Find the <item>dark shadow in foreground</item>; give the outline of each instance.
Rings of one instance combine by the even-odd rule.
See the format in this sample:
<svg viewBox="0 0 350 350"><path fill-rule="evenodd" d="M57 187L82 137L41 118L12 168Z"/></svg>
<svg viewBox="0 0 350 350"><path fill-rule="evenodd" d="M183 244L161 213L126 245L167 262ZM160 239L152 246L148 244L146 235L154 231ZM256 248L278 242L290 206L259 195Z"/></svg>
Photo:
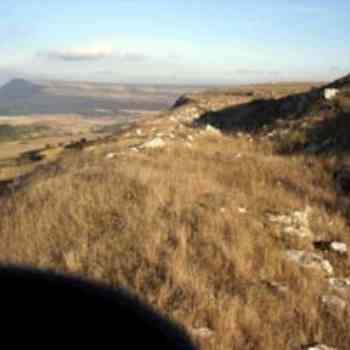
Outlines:
<svg viewBox="0 0 350 350"><path fill-rule="evenodd" d="M158 314L122 289L115 290L72 277L67 277L47 272L15 267L0 267L0 283L2 330L3 339L10 338L12 346L20 342L25 342L26 346L35 345L35 348L49 348L53 346L63 348L76 346L80 348L87 345L101 349L159 349L164 350L177 349L190 350L194 348L184 331Z"/></svg>

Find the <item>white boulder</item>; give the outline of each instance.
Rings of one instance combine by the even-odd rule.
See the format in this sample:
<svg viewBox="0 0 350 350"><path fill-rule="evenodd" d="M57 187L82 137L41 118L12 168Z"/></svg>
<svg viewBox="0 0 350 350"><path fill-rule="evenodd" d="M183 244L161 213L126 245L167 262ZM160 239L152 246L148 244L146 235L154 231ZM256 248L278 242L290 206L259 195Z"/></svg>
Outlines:
<svg viewBox="0 0 350 350"><path fill-rule="evenodd" d="M105 158L107 159L111 159L115 158L117 154L115 153L108 153Z"/></svg>
<svg viewBox="0 0 350 350"><path fill-rule="evenodd" d="M206 132L214 135L221 135L221 131L220 130L216 128L211 125L208 124L206 127Z"/></svg>
<svg viewBox="0 0 350 350"><path fill-rule="evenodd" d="M143 145L143 148L149 149L153 149L165 147L166 144L162 138L158 137L155 138L147 142Z"/></svg>
<svg viewBox="0 0 350 350"><path fill-rule="evenodd" d="M321 344L317 345L316 345L304 348L304 350L336 350L338 349L334 348Z"/></svg>
<svg viewBox="0 0 350 350"><path fill-rule="evenodd" d="M330 100L336 97L339 92L339 89L331 88L329 88L324 90L324 96L326 100Z"/></svg>
<svg viewBox="0 0 350 350"><path fill-rule="evenodd" d="M347 254L348 249L346 244L341 242L331 242L330 244L330 248L331 250L340 254Z"/></svg>

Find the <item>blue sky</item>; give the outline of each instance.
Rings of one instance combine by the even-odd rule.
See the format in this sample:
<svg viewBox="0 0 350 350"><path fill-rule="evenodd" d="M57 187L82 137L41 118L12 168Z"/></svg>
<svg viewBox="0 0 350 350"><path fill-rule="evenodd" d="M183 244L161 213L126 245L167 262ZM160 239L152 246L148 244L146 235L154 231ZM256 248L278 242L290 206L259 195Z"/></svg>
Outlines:
<svg viewBox="0 0 350 350"><path fill-rule="evenodd" d="M1 20L0 25L0 81L14 77L69 79L140 83L230 84L269 81L300 80L319 80L332 79L350 72L350 27L348 23L350 15L350 2L346 0L287 0L248 0L244 1L224 0L180 0L172 1L148 0L62 0L58 1L26 0L1 0L0 5Z"/></svg>

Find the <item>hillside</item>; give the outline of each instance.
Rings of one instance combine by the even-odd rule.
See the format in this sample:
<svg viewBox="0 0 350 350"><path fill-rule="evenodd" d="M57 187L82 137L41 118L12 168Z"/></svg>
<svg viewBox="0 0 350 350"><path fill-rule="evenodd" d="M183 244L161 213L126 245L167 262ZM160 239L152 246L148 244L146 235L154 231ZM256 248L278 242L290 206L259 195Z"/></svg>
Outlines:
<svg viewBox="0 0 350 350"><path fill-rule="evenodd" d="M79 142L68 147L38 150L36 167L28 167L29 158L17 159L16 166L0 167L0 255L2 261L33 265L42 268L76 274L112 285L124 285L164 314L182 324L202 349L252 349L256 350L289 349L350 349L350 262L348 252L350 245L349 211L350 169L348 129L350 113L349 76L332 84L294 91L245 88L239 92L231 90L190 93L181 97L173 108L152 118L145 118L117 131L113 136L93 142ZM336 98L325 100L325 88L340 88ZM322 343L329 347L315 347Z"/></svg>
<svg viewBox="0 0 350 350"><path fill-rule="evenodd" d="M113 84L83 82L49 81L43 81L33 82L21 79L14 79L9 82L0 88L0 116L5 115L20 115L43 114L51 115L64 114L78 114L86 116L112 116L129 115L130 118L135 118L136 113L146 111L159 111L170 107L175 101L177 96L188 91L187 87L168 87L164 86Z"/></svg>

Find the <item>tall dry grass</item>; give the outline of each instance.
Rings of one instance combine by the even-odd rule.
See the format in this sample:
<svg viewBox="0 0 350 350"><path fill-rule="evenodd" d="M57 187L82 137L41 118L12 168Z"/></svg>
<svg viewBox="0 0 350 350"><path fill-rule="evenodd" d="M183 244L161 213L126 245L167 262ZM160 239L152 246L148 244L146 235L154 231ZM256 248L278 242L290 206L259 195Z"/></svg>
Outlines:
<svg viewBox="0 0 350 350"><path fill-rule="evenodd" d="M213 337L195 340L205 349L298 349L303 345L315 342L322 342L344 349L350 348L350 326L347 315L332 316L321 307L320 298L326 282L323 276L286 263L283 257L290 244L279 237L267 219L267 211L283 212L312 206L314 210L313 230L338 237L350 244L349 232L344 219L336 210L336 199L330 178L324 171L323 164L315 160L312 166L301 156L285 157L277 156L258 144L234 138L207 137L197 141L193 149L180 146L158 151L123 155L113 160L106 160L89 152L74 152L60 160L60 172L40 172L32 178L31 183L10 196L0 198L0 257L2 262L12 262L57 270L103 281L112 285L123 285L165 314L181 323L190 331L204 326L214 331ZM350 271L348 260L339 262L337 257L330 256L339 275ZM271 282L277 282L288 287L286 294L277 290Z"/></svg>

